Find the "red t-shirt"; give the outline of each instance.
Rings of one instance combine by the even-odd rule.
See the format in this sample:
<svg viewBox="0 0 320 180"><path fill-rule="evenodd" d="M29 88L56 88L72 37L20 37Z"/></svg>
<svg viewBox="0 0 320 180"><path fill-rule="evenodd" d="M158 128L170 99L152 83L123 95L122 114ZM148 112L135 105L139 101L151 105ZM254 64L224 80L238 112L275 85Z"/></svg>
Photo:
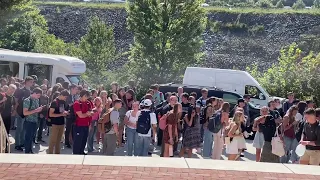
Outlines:
<svg viewBox="0 0 320 180"><path fill-rule="evenodd" d="M92 106L93 107L91 102L89 101L84 102L76 101L75 101L73 106L74 110L75 113L81 111L83 113L87 113L87 112L92 110ZM76 126L89 126L92 118L91 117L81 118L77 116L76 115L76 120L75 122Z"/></svg>

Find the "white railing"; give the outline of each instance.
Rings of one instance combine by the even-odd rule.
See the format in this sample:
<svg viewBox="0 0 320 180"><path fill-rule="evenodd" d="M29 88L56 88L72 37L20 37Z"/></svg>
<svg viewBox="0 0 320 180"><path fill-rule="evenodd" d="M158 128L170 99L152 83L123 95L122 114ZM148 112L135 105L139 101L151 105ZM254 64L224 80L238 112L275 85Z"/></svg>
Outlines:
<svg viewBox="0 0 320 180"><path fill-rule="evenodd" d="M1 115L0 116L0 153L5 153L6 146L6 142L8 142L8 153L10 153L10 145L11 143L7 132L5 127L4 122Z"/></svg>

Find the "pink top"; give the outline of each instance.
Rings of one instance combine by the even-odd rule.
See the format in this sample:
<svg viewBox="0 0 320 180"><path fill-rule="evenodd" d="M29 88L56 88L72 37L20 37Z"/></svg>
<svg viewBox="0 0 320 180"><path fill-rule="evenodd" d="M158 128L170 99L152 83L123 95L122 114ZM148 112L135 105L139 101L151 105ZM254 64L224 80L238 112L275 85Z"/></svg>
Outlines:
<svg viewBox="0 0 320 180"><path fill-rule="evenodd" d="M94 113L92 117L92 121L95 121L99 119L100 117L101 111L102 113L102 108L98 108L96 112Z"/></svg>

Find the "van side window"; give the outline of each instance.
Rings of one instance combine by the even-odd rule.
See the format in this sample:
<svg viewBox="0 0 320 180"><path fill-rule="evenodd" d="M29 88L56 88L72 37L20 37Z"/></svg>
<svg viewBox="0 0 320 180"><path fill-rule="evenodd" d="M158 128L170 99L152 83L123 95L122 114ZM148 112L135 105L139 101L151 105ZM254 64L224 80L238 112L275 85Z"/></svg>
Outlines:
<svg viewBox="0 0 320 180"><path fill-rule="evenodd" d="M233 105L236 105L239 98L239 97L233 94L225 93L223 93L223 97L222 97L224 101L229 103Z"/></svg>
<svg viewBox="0 0 320 180"><path fill-rule="evenodd" d="M245 88L245 94L250 94L251 98L263 100L267 99L266 98L259 89L255 86L246 85Z"/></svg>

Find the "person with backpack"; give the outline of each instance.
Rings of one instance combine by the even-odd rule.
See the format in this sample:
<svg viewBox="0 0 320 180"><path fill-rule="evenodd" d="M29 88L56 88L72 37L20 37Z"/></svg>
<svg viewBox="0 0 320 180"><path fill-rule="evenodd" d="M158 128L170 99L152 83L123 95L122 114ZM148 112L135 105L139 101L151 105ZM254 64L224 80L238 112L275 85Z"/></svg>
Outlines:
<svg viewBox="0 0 320 180"><path fill-rule="evenodd" d="M151 88L153 91L153 95L152 99L154 103L155 108L157 106L164 101L165 101L164 96L164 94L163 93L159 91L159 85L157 84L153 85L152 84Z"/></svg>
<svg viewBox="0 0 320 180"><path fill-rule="evenodd" d="M26 154L30 153L33 154L32 148L33 144L33 143L37 129L38 117L39 113L43 110L44 106L39 106L39 99L42 94L42 90L40 88L37 88L33 89L32 93L29 98L24 99L23 104L23 114L25 118L24 126L25 130L25 141L24 139L25 152Z"/></svg>
<svg viewBox="0 0 320 180"><path fill-rule="evenodd" d="M150 111L150 109L152 105L152 101L150 99L146 99L142 102L143 108L140 112L141 113L137 113L138 118L136 127L136 131L138 134L136 137L136 141L138 149L137 150L137 156L148 156L149 147L151 142L151 129L152 127L153 137L156 138L156 134L157 122L156 114Z"/></svg>
<svg viewBox="0 0 320 180"><path fill-rule="evenodd" d="M50 118L52 126L51 131L49 143L48 154L53 154L53 150L55 150L55 154L60 154L60 144L62 136L64 132L65 117L70 113L66 110L68 109L66 102L67 97L70 95L68 91L69 90L63 90L56 99L54 99L50 106L48 114L48 118Z"/></svg>
<svg viewBox="0 0 320 180"><path fill-rule="evenodd" d="M219 110L209 119L208 130L213 133L213 137L214 145L212 150L212 154L211 158L216 160L220 160L222 153L224 144L224 140L225 128L228 123L229 119L230 104L228 102L224 102Z"/></svg>
<svg viewBox="0 0 320 180"><path fill-rule="evenodd" d="M113 108L103 110L102 113L103 114L99 123L103 126L102 131L100 127L99 130L100 128L100 133L105 133L104 136L103 143L102 154L107 155L113 156L115 152L115 150L117 146L117 141L120 133L119 132L120 115L119 112L123 104L122 100L121 99L117 99L113 101Z"/></svg>
<svg viewBox="0 0 320 180"><path fill-rule="evenodd" d="M76 116L75 120L75 124L73 128L73 154L83 155L87 155L84 151L86 144L88 136L89 131L89 127L92 117L92 115L95 113L91 110L93 109L93 105L92 104L88 99L90 96L90 92L84 89L80 91L80 99L74 102L73 107Z"/></svg>
<svg viewBox="0 0 320 180"><path fill-rule="evenodd" d="M15 149L19 151L23 151L22 147L24 146L25 131L24 127L25 117L23 113L23 101L30 96L31 92L30 88L33 86L33 78L29 76L27 76L24 81L24 87L16 90L14 95L16 103L15 104L15 112L17 113L16 118L17 127L15 133Z"/></svg>
<svg viewBox="0 0 320 180"><path fill-rule="evenodd" d="M217 98L213 97L211 97L206 101L206 105L205 107L201 109L200 118L200 125L201 123L204 130L203 141L203 151L202 153L204 157L209 158L212 154L213 137L213 133L209 131L208 126L209 118L214 114L216 109L215 108L217 104Z"/></svg>

